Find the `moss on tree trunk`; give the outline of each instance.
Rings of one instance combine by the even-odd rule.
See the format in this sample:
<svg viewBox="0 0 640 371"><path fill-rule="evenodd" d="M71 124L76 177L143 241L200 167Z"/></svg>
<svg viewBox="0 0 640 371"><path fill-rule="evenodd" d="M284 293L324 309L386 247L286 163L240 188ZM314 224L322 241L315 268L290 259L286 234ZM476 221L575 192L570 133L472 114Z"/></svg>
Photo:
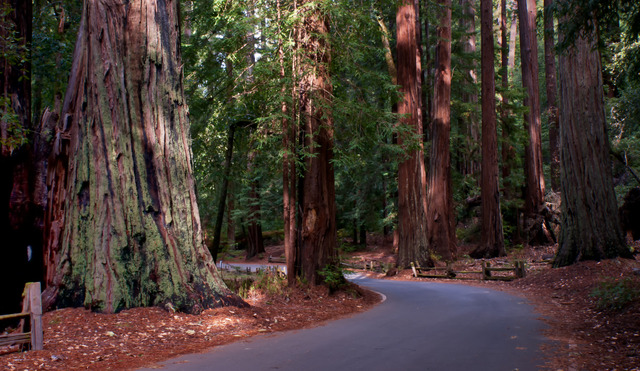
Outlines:
<svg viewBox="0 0 640 371"><path fill-rule="evenodd" d="M178 20L178 2L174 0L138 0L128 2L106 0L85 2L69 84L54 145L54 151L49 171L49 213L47 217L47 288L44 295L47 304L58 306L82 306L105 312L114 312L131 307L161 305L188 312L196 312L209 307L244 303L224 285L204 244L195 192L187 108L183 92Z"/></svg>

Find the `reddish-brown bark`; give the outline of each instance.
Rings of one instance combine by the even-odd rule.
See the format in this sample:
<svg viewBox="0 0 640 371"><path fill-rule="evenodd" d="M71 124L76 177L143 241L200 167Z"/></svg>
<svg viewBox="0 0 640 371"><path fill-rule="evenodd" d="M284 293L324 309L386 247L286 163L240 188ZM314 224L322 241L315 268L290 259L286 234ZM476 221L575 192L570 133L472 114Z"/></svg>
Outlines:
<svg viewBox="0 0 640 371"><path fill-rule="evenodd" d="M634 258L627 246L621 229L613 184L609 154L609 144L606 132L602 71L599 53L594 43L596 38L593 33L575 39L573 46L559 55L560 89L561 193L562 201L561 228L558 251L554 262L554 266L565 266L584 260L598 260L620 256L630 258Z"/></svg>
<svg viewBox="0 0 640 371"><path fill-rule="evenodd" d="M520 43L523 87L526 91L524 103L528 110L524 117L526 130L528 135L528 142L525 148L525 156L524 160L525 176L524 208L527 215L531 216L537 214L544 201L545 185L542 164L541 126L538 78L538 51L536 31L536 0L518 0L518 12L520 28Z"/></svg>
<svg viewBox="0 0 640 371"><path fill-rule="evenodd" d="M482 170L481 185L482 207L482 222L481 245L472 253L472 257L481 257L488 258L506 255L504 244L500 203L498 164L497 129L496 120L495 95L494 45L493 32L493 8L491 0L481 0L481 54L482 114Z"/></svg>
<svg viewBox="0 0 640 371"><path fill-rule="evenodd" d="M418 262L425 265L432 264L428 251L425 218L426 214L425 175L422 136L422 122L420 118L420 107L421 93L418 72L416 16L414 3L410 0L405 0L399 7L396 14L397 32L397 77L402 99L397 105L398 113L401 117L401 124L407 126L398 137L398 144L407 149L406 158L398 166L398 266L407 268L411 262Z"/></svg>
<svg viewBox="0 0 640 371"><path fill-rule="evenodd" d="M545 75L547 102L547 112L549 119L549 144L551 179L551 186L554 191L559 191L559 182L560 162L558 132L559 128L558 106L557 99L556 66L554 31L554 21L552 9L550 9L553 4L553 0L544 0L544 41L545 63Z"/></svg>
<svg viewBox="0 0 640 371"><path fill-rule="evenodd" d="M480 139L480 134L478 118L473 110L463 120L462 124L465 137L463 144L458 150L461 154L462 159L458 170L464 175L473 175L477 180L477 174L480 169L480 164L477 157L477 150ZM461 38L462 50L465 53L471 54L476 52L475 20L476 14L471 0L460 0L460 4L462 9L461 27L466 34ZM476 72L477 64L472 60L471 68L465 71L466 76L464 83L469 86L465 89L473 90L474 86L477 82L477 76ZM478 101L478 95L474 92L463 92L462 97L462 101L470 105L477 105Z"/></svg>
<svg viewBox="0 0 640 371"><path fill-rule="evenodd" d="M318 7L311 7L312 0L302 2L303 14L303 23L300 29L301 36L299 40L303 56L300 62L300 70L304 72L300 84L300 109L304 131L304 150L307 154L302 182L302 195L299 201L302 211L302 235L300 249L301 275L311 284L319 284L322 278L319 272L329 264L335 263L337 243L337 235L335 213L335 194L334 173L332 161L333 155L333 122L331 110L332 88L329 71L330 57L330 46L327 41L329 30L328 16Z"/></svg>
<svg viewBox="0 0 640 371"><path fill-rule="evenodd" d="M453 198L451 182L450 159L450 128L451 64L451 0L439 0L439 22L436 32L438 41L436 49L436 71L434 83L433 119L431 127L431 137L432 143L427 185L427 231L429 248L442 259L448 261L455 259L457 252L455 230L455 217L453 211Z"/></svg>
<svg viewBox="0 0 640 371"><path fill-rule="evenodd" d="M229 304L245 304L236 296L231 294L222 281L204 244L196 198L191 156L189 126L183 92L178 20L178 2L174 0L138 0L125 3L114 0L86 1L82 15L69 83L54 141L54 147L49 170L49 200L46 224L47 288L43 294L44 303L55 306L83 306L106 312L114 312L130 307L159 305L189 312L198 312L205 308Z"/></svg>

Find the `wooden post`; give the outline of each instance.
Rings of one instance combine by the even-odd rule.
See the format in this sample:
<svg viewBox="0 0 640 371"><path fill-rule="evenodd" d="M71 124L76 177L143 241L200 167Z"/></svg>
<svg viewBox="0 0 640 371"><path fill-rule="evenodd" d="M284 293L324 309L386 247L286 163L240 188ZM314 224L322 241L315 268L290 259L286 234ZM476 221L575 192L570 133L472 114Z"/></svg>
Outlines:
<svg viewBox="0 0 640 371"><path fill-rule="evenodd" d="M32 350L43 350L43 335L42 314L41 291L41 286L40 282L33 282L28 284L28 290L31 319L31 342Z"/></svg>

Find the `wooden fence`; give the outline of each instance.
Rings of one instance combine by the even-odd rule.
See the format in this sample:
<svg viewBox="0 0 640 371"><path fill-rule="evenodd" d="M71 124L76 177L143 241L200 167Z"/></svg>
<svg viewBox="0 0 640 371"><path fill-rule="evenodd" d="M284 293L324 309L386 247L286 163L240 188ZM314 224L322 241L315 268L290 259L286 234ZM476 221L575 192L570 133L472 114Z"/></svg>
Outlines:
<svg viewBox="0 0 640 371"><path fill-rule="evenodd" d="M31 331L25 332L24 329L25 325L22 319L18 327L19 332L4 335L0 335L0 346L8 346L26 344L30 344L32 350L43 350L43 344L42 310L41 299L41 289L40 282L26 283L23 295L23 299L22 312L13 314L0 315L0 321L21 318L30 318L29 329Z"/></svg>

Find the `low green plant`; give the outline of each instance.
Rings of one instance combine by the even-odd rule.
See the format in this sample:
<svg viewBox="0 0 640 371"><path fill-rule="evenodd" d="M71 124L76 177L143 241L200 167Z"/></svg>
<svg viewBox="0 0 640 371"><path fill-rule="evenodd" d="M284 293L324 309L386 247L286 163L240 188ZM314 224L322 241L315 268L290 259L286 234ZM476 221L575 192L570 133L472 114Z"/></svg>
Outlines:
<svg viewBox="0 0 640 371"><path fill-rule="evenodd" d="M262 270L257 273L253 282L252 289L259 290L267 293L271 295L278 295L283 293L285 288L287 285L286 277L276 271L272 270Z"/></svg>
<svg viewBox="0 0 640 371"><path fill-rule="evenodd" d="M630 278L618 279L620 278L606 278L598 284L598 286L591 292L590 296L597 299L597 308L600 310L617 311L621 310L634 301L640 299L640 286Z"/></svg>
<svg viewBox="0 0 640 371"><path fill-rule="evenodd" d="M328 264L322 269L317 272L323 279L324 284L329 288L329 292L330 294L346 286L347 282L345 278L345 270L338 265L334 264Z"/></svg>

